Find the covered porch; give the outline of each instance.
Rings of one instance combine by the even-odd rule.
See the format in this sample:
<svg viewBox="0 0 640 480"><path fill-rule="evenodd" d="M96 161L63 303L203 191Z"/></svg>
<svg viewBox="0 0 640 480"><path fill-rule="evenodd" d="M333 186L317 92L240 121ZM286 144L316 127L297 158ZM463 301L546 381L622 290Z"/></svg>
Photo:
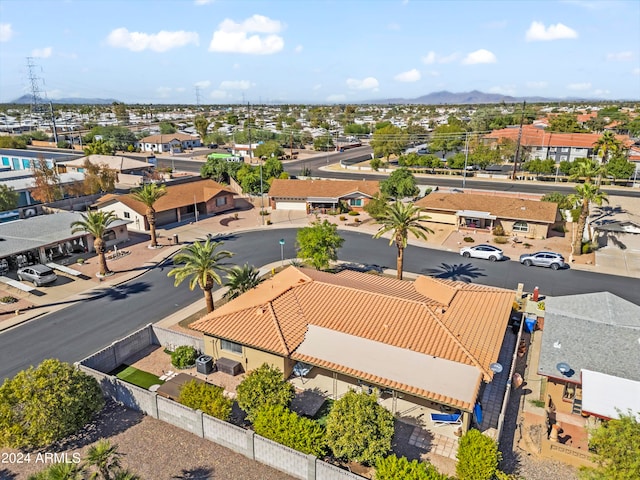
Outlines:
<svg viewBox="0 0 640 480"><path fill-rule="evenodd" d="M456 212L457 224L460 228L481 229L487 229L492 232L494 225L494 223L497 217L488 212L469 210L459 210Z"/></svg>

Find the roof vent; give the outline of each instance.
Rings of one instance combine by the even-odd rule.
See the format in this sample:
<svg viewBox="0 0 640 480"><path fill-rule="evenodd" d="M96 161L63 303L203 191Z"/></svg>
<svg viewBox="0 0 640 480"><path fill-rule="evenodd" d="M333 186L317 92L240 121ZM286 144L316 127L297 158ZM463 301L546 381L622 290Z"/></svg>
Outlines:
<svg viewBox="0 0 640 480"><path fill-rule="evenodd" d="M258 307L255 312L256 316L260 316L260 315L264 314L265 310L265 308L263 307Z"/></svg>
<svg viewBox="0 0 640 480"><path fill-rule="evenodd" d="M553 347L557 349L560 349L561 347L561 343L559 341L555 341L557 342L554 342Z"/></svg>

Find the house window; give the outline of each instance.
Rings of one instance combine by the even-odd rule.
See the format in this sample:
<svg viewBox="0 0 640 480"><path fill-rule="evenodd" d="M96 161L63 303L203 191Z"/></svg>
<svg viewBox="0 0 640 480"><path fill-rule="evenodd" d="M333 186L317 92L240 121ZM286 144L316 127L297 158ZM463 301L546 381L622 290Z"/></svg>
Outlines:
<svg viewBox="0 0 640 480"><path fill-rule="evenodd" d="M242 354L242 345L237 343L226 340L221 340L221 349L227 351L237 354Z"/></svg>
<svg viewBox="0 0 640 480"><path fill-rule="evenodd" d="M575 398L576 390L576 386L573 384L568 383L564 385L563 394L563 401L571 401Z"/></svg>
<svg viewBox="0 0 640 480"><path fill-rule="evenodd" d="M513 227L513 231L516 232L528 232L529 228L527 222L521 221L519 221L514 223Z"/></svg>
<svg viewBox="0 0 640 480"><path fill-rule="evenodd" d="M567 147L562 147L561 152L569 152L569 148Z"/></svg>
<svg viewBox="0 0 640 480"><path fill-rule="evenodd" d="M566 155L561 155L560 158L561 161L566 161L568 160L568 156Z"/></svg>
<svg viewBox="0 0 640 480"><path fill-rule="evenodd" d="M353 207L361 207L362 205L362 199L358 198L356 199L354 198L349 200L349 205Z"/></svg>
<svg viewBox="0 0 640 480"><path fill-rule="evenodd" d="M227 204L227 197L225 196L223 197L216 198L216 205L217 207L222 206Z"/></svg>
<svg viewBox="0 0 640 480"><path fill-rule="evenodd" d="M128 212L124 212L124 218L129 219L130 217L130 213Z"/></svg>

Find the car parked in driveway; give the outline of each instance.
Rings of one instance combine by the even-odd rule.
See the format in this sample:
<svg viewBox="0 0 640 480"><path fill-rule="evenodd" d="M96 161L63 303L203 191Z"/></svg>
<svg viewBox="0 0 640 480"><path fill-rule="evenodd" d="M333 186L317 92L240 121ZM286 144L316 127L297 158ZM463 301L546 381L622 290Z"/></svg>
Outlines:
<svg viewBox="0 0 640 480"><path fill-rule="evenodd" d="M17 271L18 280L32 282L35 286L39 287L43 285L55 282L57 280L57 276L53 270L45 265L39 264L29 266L20 268Z"/></svg>
<svg viewBox="0 0 640 480"><path fill-rule="evenodd" d="M486 259L492 261L502 260L504 257L503 251L500 249L491 245L484 244L477 245L468 247L464 247L460 250L460 254L466 258L477 258Z"/></svg>
<svg viewBox="0 0 640 480"><path fill-rule="evenodd" d="M565 268L568 266L565 262L564 258L561 254L553 252L538 252L534 253L520 255L520 263L526 266L539 266L551 268L556 271L561 268Z"/></svg>

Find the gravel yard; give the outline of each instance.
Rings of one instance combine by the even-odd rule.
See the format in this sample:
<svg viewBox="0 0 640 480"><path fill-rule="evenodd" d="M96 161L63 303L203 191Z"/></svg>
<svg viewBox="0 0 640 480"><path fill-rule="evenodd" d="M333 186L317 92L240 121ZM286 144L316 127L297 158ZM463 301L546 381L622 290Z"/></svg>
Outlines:
<svg viewBox="0 0 640 480"><path fill-rule="evenodd" d="M106 438L119 446L119 451L123 454L122 465L139 475L143 480L170 480L175 479L204 480L208 479L223 480L293 480L290 476L254 461L210 441L199 438L188 432L163 422L110 403L103 410L93 423L76 436L55 447L45 449L41 452L68 452L70 457L73 452L79 452L83 455L87 448L101 438ZM31 462L20 464L0 463L0 480L25 480L32 474L44 469L48 465L35 462L36 453L31 453ZM7 449L0 449L0 458L9 458L4 454L18 451Z"/></svg>

